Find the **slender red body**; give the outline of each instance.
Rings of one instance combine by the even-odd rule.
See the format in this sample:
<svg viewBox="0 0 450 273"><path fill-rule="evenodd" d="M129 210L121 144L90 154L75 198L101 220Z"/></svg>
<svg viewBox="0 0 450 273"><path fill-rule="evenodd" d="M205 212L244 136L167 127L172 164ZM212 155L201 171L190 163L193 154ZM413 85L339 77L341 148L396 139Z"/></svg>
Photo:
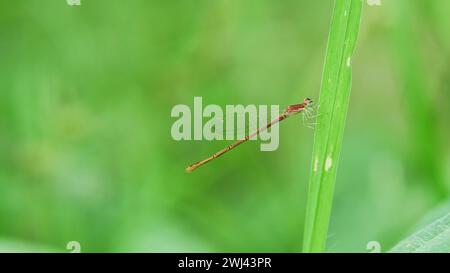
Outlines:
<svg viewBox="0 0 450 273"><path fill-rule="evenodd" d="M220 156L231 150L252 138L257 136L261 132L271 127L275 124L282 121L290 116L294 115L299 113L311 104L313 100L306 98L303 103L288 106L282 115L265 126L256 130L256 131L242 139L241 139L221 150L217 152L211 156L203 160L194 163L187 167L185 170L190 173L199 167Z"/></svg>

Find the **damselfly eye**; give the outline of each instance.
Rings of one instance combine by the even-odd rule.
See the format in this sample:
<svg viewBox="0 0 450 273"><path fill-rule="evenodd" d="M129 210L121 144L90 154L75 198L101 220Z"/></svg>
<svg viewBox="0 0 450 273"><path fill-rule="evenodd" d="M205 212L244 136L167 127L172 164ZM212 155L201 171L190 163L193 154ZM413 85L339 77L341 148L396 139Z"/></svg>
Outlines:
<svg viewBox="0 0 450 273"><path fill-rule="evenodd" d="M304 102L307 104L309 104L313 102L314 101L310 98L305 98Z"/></svg>

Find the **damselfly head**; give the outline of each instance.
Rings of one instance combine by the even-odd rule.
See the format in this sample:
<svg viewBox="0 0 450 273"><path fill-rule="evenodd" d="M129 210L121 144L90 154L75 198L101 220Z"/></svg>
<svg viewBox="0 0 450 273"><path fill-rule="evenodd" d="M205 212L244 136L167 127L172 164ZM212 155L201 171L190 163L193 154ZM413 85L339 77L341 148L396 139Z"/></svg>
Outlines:
<svg viewBox="0 0 450 273"><path fill-rule="evenodd" d="M313 104L313 100L310 98L305 98L304 100L304 104L307 106L311 104Z"/></svg>

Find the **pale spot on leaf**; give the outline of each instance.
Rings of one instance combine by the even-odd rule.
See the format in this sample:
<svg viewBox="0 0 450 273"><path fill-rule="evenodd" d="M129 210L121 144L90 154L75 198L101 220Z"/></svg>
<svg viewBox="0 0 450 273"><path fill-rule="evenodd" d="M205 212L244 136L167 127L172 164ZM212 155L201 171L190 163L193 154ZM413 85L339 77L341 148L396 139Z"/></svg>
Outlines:
<svg viewBox="0 0 450 273"><path fill-rule="evenodd" d="M325 162L325 171L329 171L331 169L332 165L332 159L330 155L328 155Z"/></svg>

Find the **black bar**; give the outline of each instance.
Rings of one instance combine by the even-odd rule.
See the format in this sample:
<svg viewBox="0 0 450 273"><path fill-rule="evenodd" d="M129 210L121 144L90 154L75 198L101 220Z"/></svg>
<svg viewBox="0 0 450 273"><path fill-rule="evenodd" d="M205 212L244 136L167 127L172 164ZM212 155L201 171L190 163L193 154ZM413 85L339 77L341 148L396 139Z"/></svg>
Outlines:
<svg viewBox="0 0 450 273"><path fill-rule="evenodd" d="M144 272L266 272L286 272L290 271L301 272L313 272L327 268L336 269L345 269L354 268L367 271L392 269L392 264L399 264L403 270L417 267L424 264L430 264L428 260L434 260L436 264L448 264L449 254L371 254L367 253L359 254L337 254L327 253L323 254L275 253L246 253L242 254L234 253L171 253L127 254L123 253L109 254L82 253L74 254L67 253L59 254L41 254L0 254L0 260L3 266L9 263L16 269L29 266L34 269L40 268L47 269L76 269L83 273L87 269L117 269L121 268L128 269L134 269Z"/></svg>

